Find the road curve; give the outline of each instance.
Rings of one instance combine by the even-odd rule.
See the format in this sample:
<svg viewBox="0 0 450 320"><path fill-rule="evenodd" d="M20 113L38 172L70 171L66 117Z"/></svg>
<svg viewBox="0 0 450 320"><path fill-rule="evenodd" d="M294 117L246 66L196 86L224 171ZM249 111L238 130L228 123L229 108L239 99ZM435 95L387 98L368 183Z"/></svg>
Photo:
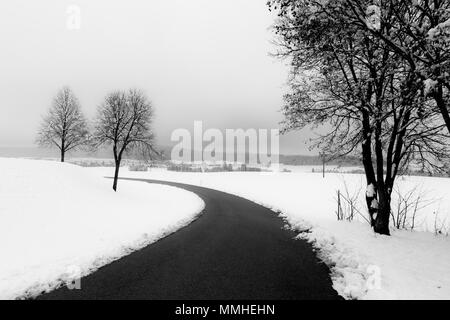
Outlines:
<svg viewBox="0 0 450 320"><path fill-rule="evenodd" d="M295 233L284 229L285 222L270 210L245 199L222 192L195 186L153 180L129 179L178 187L195 193L202 198L206 205L203 214L190 225L159 241L101 268L92 274L81 279L81 290L68 290L65 286L37 298L40 299L112 299L217 300L233 300L237 299L262 300L339 299L338 295L332 287L328 269L316 256L311 245L302 240L294 240Z"/></svg>

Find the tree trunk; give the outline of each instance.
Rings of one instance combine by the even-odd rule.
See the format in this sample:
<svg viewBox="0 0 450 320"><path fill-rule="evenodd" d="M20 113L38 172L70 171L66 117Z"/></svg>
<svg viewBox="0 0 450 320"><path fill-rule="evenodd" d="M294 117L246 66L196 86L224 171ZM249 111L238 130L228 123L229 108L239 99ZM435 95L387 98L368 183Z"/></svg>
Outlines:
<svg viewBox="0 0 450 320"><path fill-rule="evenodd" d="M371 140L370 119L366 111L365 113L364 111L362 124L363 126L363 132L364 140L362 144L362 160L366 177L367 184L366 197L366 202L370 218L371 226L374 227L375 225L375 221L374 217L376 216L378 211L377 207L372 205L377 198L377 185L376 180L375 173L372 161L372 149Z"/></svg>
<svg viewBox="0 0 450 320"><path fill-rule="evenodd" d="M64 136L61 140L61 149L60 147L61 155L61 162L64 162L65 160L65 150L66 152L65 144L65 140Z"/></svg>
<svg viewBox="0 0 450 320"><path fill-rule="evenodd" d="M437 90L434 96L436 103L440 111L449 132L450 132L450 116L447 107L446 103L443 97L443 89L442 84L438 84Z"/></svg>
<svg viewBox="0 0 450 320"><path fill-rule="evenodd" d="M390 204L391 200L389 195L382 193L384 192L379 192L379 194L377 216L375 220L374 231L377 233L384 235L390 235L389 225L391 209Z"/></svg>
<svg viewBox="0 0 450 320"><path fill-rule="evenodd" d="M115 172L113 186L113 190L116 191L117 191L117 187L119 171L120 167L120 161L116 161L115 164Z"/></svg>
<svg viewBox="0 0 450 320"><path fill-rule="evenodd" d="M370 222L372 227L375 227L375 223L376 219L374 219L378 213L378 209L373 206L373 202L377 199L376 191L373 196L368 196L366 191L366 203L370 218Z"/></svg>

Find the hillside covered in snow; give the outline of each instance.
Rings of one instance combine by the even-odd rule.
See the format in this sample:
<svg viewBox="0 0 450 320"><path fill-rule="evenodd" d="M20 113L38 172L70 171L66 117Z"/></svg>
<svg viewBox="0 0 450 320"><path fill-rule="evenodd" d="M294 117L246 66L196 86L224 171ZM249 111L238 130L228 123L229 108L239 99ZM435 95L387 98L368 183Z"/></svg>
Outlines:
<svg viewBox="0 0 450 320"><path fill-rule="evenodd" d="M2 262L0 266L0 299L10 299L33 296L41 292L50 290L66 282L71 282L110 262L159 239L190 223L204 209L204 203L199 197L189 192L176 188L139 182L121 181L117 193L113 192L110 180L77 166L55 162L0 158L0 251Z"/></svg>

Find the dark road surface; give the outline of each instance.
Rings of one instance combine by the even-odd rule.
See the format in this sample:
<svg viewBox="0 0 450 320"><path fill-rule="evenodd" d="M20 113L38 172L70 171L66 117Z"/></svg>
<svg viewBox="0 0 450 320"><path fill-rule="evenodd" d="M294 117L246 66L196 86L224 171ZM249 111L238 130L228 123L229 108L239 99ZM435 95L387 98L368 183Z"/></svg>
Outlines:
<svg viewBox="0 0 450 320"><path fill-rule="evenodd" d="M150 183L158 183L182 188L195 193L202 198L206 205L203 214L190 225L159 241L101 268L92 274L81 279L81 290L69 290L64 287L38 297L38 299L128 299L233 300L238 299L257 300L340 299L332 287L328 269L316 256L311 245L302 240L294 240L296 233L284 229L284 221L270 210L245 199L221 192L200 187L160 181L140 180Z"/></svg>

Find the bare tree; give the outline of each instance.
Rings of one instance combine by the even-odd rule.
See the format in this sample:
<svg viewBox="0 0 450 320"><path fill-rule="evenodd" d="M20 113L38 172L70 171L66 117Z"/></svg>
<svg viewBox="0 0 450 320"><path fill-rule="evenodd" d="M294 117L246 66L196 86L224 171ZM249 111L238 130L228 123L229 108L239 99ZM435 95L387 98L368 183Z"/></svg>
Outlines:
<svg viewBox="0 0 450 320"><path fill-rule="evenodd" d="M53 101L53 104L48 113L44 118L37 136L37 143L41 146L55 146L60 150L61 158L61 162L65 162L65 156L66 152L76 149L88 143L89 139L89 134L87 122L81 111L79 102L69 87L63 87L57 94Z"/></svg>
<svg viewBox="0 0 450 320"><path fill-rule="evenodd" d="M377 9L380 28L374 28L366 22L367 6L372 3L366 0L338 0L343 4L341 14L345 16L347 22L367 31L374 37L381 40L402 58L412 71L412 76L423 92L425 97L434 101L427 106L439 109L449 133L450 131L450 115L449 111L450 97L450 1L446 0L386 0L377 4Z"/></svg>
<svg viewBox="0 0 450 320"><path fill-rule="evenodd" d="M421 83L416 81L416 73L398 52L378 37L373 36L372 29L388 28L384 33L395 33L389 27L380 23L376 7L370 5L370 1L356 0L364 9L362 16L365 22L364 28L349 19L347 12L351 11L346 0L327 1L315 0L270 0L270 8L277 10L279 18L275 25L281 57L289 58L292 66L291 81L291 93L285 96L284 116L284 131L301 129L307 126L321 126L327 133L320 135L316 145L330 156L338 157L353 153L360 148L367 181L366 201L372 225L376 233L389 234L391 196L397 174L414 159L419 158L424 163L433 165L448 156L447 136L440 115L435 109L425 107L429 102L423 94Z"/></svg>
<svg viewBox="0 0 450 320"><path fill-rule="evenodd" d="M103 104L99 107L98 112L94 137L95 145L98 146L105 144L112 145L115 163L115 172L113 185L113 189L117 191L118 176L121 163L124 155L131 152L138 152L146 157L150 157L158 152L154 148L154 135L151 128L151 124L153 116L153 107L144 93L136 89L132 89L127 92L117 91L111 93L107 95Z"/></svg>

